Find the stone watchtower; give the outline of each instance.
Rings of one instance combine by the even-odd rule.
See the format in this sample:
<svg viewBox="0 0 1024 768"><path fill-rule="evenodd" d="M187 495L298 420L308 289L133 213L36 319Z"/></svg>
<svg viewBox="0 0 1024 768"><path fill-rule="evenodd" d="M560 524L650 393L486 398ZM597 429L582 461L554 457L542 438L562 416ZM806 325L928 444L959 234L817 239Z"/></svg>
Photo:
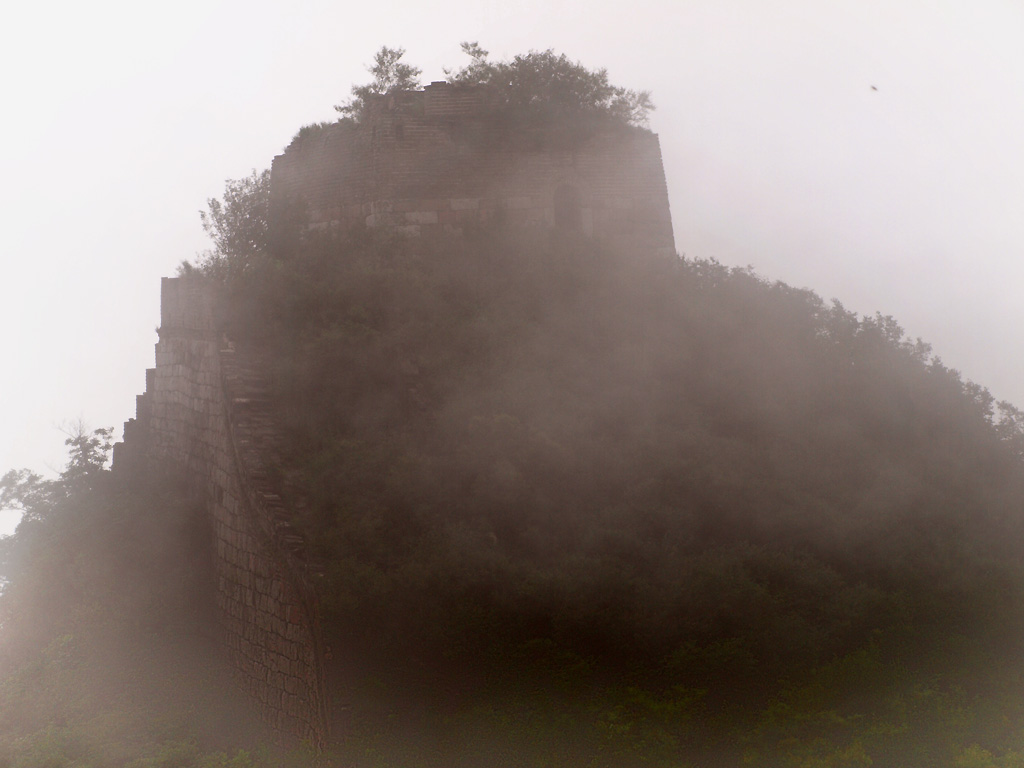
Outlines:
<svg viewBox="0 0 1024 768"><path fill-rule="evenodd" d="M339 123L301 137L273 160L271 180L272 215L296 200L303 206L308 226L322 228L392 227L412 235L452 232L498 223L575 230L599 240L675 255L674 239L658 136L645 129L619 124L595 123L583 132L568 126L510 124L508 117L490 108L490 91L485 87L434 82L421 90L396 92L372 100L359 123Z"/></svg>
<svg viewBox="0 0 1024 768"><path fill-rule="evenodd" d="M649 253L676 253L658 137L643 129L602 121L563 124L518 122L490 107L487 88L433 83L422 90L392 93L372 100L359 123L339 123L304 135L272 162L271 217L283 215L298 201L308 227L339 229L391 227L419 237L505 224L573 231ZM178 470L190 478L207 512L219 620L229 663L258 712L283 742L303 740L320 749L327 741L330 723L323 642L313 573L276 479L279 441L268 406L263 362L238 351L220 332L212 286L195 276L162 281L162 318L155 367L146 372L146 393L137 399L137 416L125 425L125 442L115 447L115 470L146 466Z"/></svg>

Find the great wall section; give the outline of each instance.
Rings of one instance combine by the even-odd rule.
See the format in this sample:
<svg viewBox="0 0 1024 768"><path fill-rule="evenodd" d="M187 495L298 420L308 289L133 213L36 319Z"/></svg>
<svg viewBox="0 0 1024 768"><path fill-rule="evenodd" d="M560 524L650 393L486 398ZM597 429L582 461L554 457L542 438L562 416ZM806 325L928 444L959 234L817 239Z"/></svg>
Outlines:
<svg viewBox="0 0 1024 768"><path fill-rule="evenodd" d="M266 406L266 392L258 360L245 359L217 330L214 298L209 285L200 278L163 278L161 289L161 321L155 368L147 371L145 393L137 398L136 417L125 425L124 442L115 446L114 469L117 473L134 466L184 470L203 499L211 525L217 606L227 658L240 684L259 711L261 718L283 741L300 740L319 750L326 742L329 728L328 701L324 677L324 655L317 603L309 566L302 559L302 540L289 523L289 515L273 479L277 440Z"/></svg>
<svg viewBox="0 0 1024 768"><path fill-rule="evenodd" d="M376 99L364 121L321 127L273 160L270 194L270 246L273 250L275 222L301 211L303 228L336 231L388 227L410 236L454 235L504 225L568 230L652 254L675 255L674 238L658 137L643 129L617 124L575 139L542 130L512 131L488 112L487 91L434 82L421 91L393 93ZM137 398L136 417L125 424L124 441L114 447L114 469L153 468L185 473L203 500L210 522L217 608L227 657L239 682L265 722L283 742L300 740L322 750L330 735L324 647L312 571L276 480L278 445L260 362L238 350L221 334L213 286L197 275L162 279L161 312L155 367L146 372L146 392Z"/></svg>
<svg viewBox="0 0 1024 768"><path fill-rule="evenodd" d="M341 229L384 226L418 237L437 233L458 234L497 223L538 228L550 227L576 230L595 239L674 257L676 253L659 137L646 129L622 124L584 124L578 133L568 128L514 124L489 109L487 89L436 82L418 91L398 92L374 98L360 123L340 123L316 129L273 159L271 182L271 221L298 202L308 227Z"/></svg>

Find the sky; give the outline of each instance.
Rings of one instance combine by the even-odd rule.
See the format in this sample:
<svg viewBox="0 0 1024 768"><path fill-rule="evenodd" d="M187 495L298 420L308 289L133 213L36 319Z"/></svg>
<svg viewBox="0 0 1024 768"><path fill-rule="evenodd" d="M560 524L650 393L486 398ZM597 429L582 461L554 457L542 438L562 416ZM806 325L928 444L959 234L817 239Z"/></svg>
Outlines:
<svg viewBox="0 0 1024 768"><path fill-rule="evenodd" d="M476 40L497 59L549 47L591 68L606 67L613 84L651 91L656 106L649 125L660 137L678 250L688 258L712 258L837 299L856 313L893 315L911 337L922 337L944 361L997 396L1024 406L1024 305L1019 298L1024 267L1024 3L995 0L661 0L449 0L443 4L388 0L364 4L319 0L148 3L95 0L89 3L44 1L5 8L0 43L3 108L0 135L0 470L26 467L47 475L60 470L64 455L62 426L75 421L122 430L152 364L159 314L159 280L207 246L198 212L232 180L266 168L302 125L331 119L380 46L403 47L426 83L466 63L459 42Z"/></svg>

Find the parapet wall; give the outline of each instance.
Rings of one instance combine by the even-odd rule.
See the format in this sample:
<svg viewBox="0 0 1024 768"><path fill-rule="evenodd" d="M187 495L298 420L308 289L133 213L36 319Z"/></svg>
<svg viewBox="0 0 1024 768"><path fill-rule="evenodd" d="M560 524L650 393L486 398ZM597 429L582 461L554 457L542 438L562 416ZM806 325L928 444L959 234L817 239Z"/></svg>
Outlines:
<svg viewBox="0 0 1024 768"><path fill-rule="evenodd" d="M267 724L284 740L296 738L322 748L328 732L327 700L323 673L324 659L316 598L301 554L302 540L288 523L289 516L273 480L275 438L258 361L244 359L217 331L212 290L202 279L182 277L162 279L161 321L155 368L147 372L147 392L138 399L136 418L125 425L125 442L115 448L115 471L138 461L156 467L170 465L186 471L204 497L211 523L215 550L216 598L227 654L239 680Z"/></svg>
<svg viewBox="0 0 1024 768"><path fill-rule="evenodd" d="M461 231L495 222L576 229L599 240L627 243L638 248L674 254L674 239L658 136L640 128L609 124L574 138L573 127L516 129L487 111L486 90L435 82L422 91L394 93L373 102L360 123L332 125L297 143L273 160L271 180L272 209L280 211L298 203L311 227L394 227L413 235Z"/></svg>

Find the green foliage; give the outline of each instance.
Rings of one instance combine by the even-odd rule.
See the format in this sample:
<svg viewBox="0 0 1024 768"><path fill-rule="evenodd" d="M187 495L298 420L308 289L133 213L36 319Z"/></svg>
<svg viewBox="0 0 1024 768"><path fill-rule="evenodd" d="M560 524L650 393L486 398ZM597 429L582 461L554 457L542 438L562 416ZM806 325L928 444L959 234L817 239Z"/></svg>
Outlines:
<svg viewBox="0 0 1024 768"><path fill-rule="evenodd" d="M33 524L46 520L57 505L75 492L84 492L93 488L104 479L107 473L105 469L112 447L112 428L88 429L83 422L79 421L67 427L65 444L68 448L68 460L58 479L49 481L26 469L9 471L0 478L0 509L17 511L22 513L22 523Z"/></svg>
<svg viewBox="0 0 1024 768"><path fill-rule="evenodd" d="M62 768L66 766L74 766L84 768L93 768L97 763L87 746L82 743L81 736L71 729L51 726L32 736L26 744L13 759L8 759L7 764L13 768Z"/></svg>
<svg viewBox="0 0 1024 768"><path fill-rule="evenodd" d="M491 61L488 52L475 42L462 44L462 51L472 59L465 67L447 74L451 83L486 86L490 90L492 107L506 120L557 122L567 123L605 118L628 125L645 126L654 107L649 91L636 91L612 85L606 69L591 70L550 49L519 55L508 61ZM375 56L373 65L367 69L374 77L370 83L352 87L352 99L334 108L346 118L360 120L372 98L394 91L413 90L419 87L420 69L401 62L405 49L382 47ZM299 133L293 143L305 138Z"/></svg>
<svg viewBox="0 0 1024 768"><path fill-rule="evenodd" d="M60 481L69 493L75 489L86 489L92 487L103 471L111 453L113 428L101 428L90 431L81 421L68 428L65 443L68 448L68 461L60 476Z"/></svg>
<svg viewBox="0 0 1024 768"><path fill-rule="evenodd" d="M495 103L501 111L512 114L567 118L605 116L629 125L645 126L654 107L649 91L635 91L611 85L606 69L591 70L550 49L518 55L508 61L491 61L477 42L462 43L462 51L471 58L470 64L448 75L452 83L486 86L493 92Z"/></svg>
<svg viewBox="0 0 1024 768"><path fill-rule="evenodd" d="M195 264L183 262L179 269L179 275L197 271L220 281L238 279L252 272L262 260L268 256L270 247L269 216L270 186L270 169L259 172L254 170L250 177L226 182L223 200L212 198L208 200L208 210L200 213L203 228L213 242L213 248L200 254Z"/></svg>
<svg viewBox="0 0 1024 768"><path fill-rule="evenodd" d="M79 425L68 432L68 466L56 480L43 480L25 471L6 474L3 484L4 505L13 501L25 514L16 534L2 540L4 582L0 602L0 764L12 766L112 766L146 758L139 765L168 766L257 765L247 758L203 757L208 753L253 737L251 717L233 694L211 623L213 580L209 533L192 491L175 477L113 476L103 469L109 450L109 428L89 431Z"/></svg>
<svg viewBox="0 0 1024 768"><path fill-rule="evenodd" d="M366 69L374 76L370 83L352 87L352 98L343 104L335 106L335 110L347 118L359 120L371 99L376 96L384 95L393 90L413 90L419 87L419 77L421 70L401 61L406 51L402 48L391 48L384 46L374 55L374 64Z"/></svg>
<svg viewBox="0 0 1024 768"><path fill-rule="evenodd" d="M997 758L992 752L975 744L964 750L957 758L954 764L954 768L1024 768L1024 752L1011 750L1005 752L1002 756Z"/></svg>
<svg viewBox="0 0 1024 768"><path fill-rule="evenodd" d="M643 261L570 239L494 232L486 240L408 241L377 235L354 241L309 238L233 298L232 334L273 358L279 418L290 434L285 471L308 491L300 520L315 558L326 564L320 587L329 641L390 691L445 713L413 733L382 730L390 705L357 698L368 723L351 741L383 764L417 764L400 746L442 731L453 755L491 766L465 739L512 738L525 763L535 747L557 765L564 744L599 764L737 764L745 753L752 765L867 765L899 753L907 766L948 764L973 742L1020 749L972 695L984 665L965 666L963 658L988 658L1019 631L1022 576L1016 564L1024 490L1014 413L943 365L887 316L861 318L812 294L710 262ZM1012 684L987 679L985 691L1006 711Z"/></svg>
<svg viewBox="0 0 1024 768"><path fill-rule="evenodd" d="M41 476L26 469L10 470L0 478L0 509L21 512L24 519L42 519L53 504L58 491L57 486L52 482L44 480Z"/></svg>
<svg viewBox="0 0 1024 768"><path fill-rule="evenodd" d="M887 316L861 317L816 295L712 262L671 260L614 252L564 234L492 231L478 238L410 240L379 232L344 241L310 232L269 259L232 237L226 217L223 259L203 269L223 281L226 329L242 346L258 347L270 363L277 423L285 430L281 476L304 491L294 509L313 559L325 565L317 577L344 735L337 757L345 765L930 766L1016 766L1024 749L1024 624L1022 416L949 368ZM6 632L18 617L14 668L3 684L0 731L46 760L94 759L75 739L118 730L46 731L47 711L80 723L97 700L60 696L110 642L99 626L154 633L187 626L181 594L199 595L197 563L158 557L153 542L183 540L168 520L191 520L181 489L127 489L90 481L70 492L23 471L4 476L0 498L33 514L2 554L11 580L0 601ZM235 744L198 746L194 716L155 727L130 756L140 765L261 765ZM69 445L93 468L105 440L82 435ZM113 600L113 584L140 584L140 591Z"/></svg>
<svg viewBox="0 0 1024 768"><path fill-rule="evenodd" d="M158 745L153 754L135 759L125 764L125 768L191 768L196 765L199 754L199 749L195 741L173 741Z"/></svg>
<svg viewBox="0 0 1024 768"><path fill-rule="evenodd" d="M293 136L287 148L289 150L298 147L311 141L316 137L321 136L325 130L338 124L335 122L324 121L302 126L297 133Z"/></svg>

